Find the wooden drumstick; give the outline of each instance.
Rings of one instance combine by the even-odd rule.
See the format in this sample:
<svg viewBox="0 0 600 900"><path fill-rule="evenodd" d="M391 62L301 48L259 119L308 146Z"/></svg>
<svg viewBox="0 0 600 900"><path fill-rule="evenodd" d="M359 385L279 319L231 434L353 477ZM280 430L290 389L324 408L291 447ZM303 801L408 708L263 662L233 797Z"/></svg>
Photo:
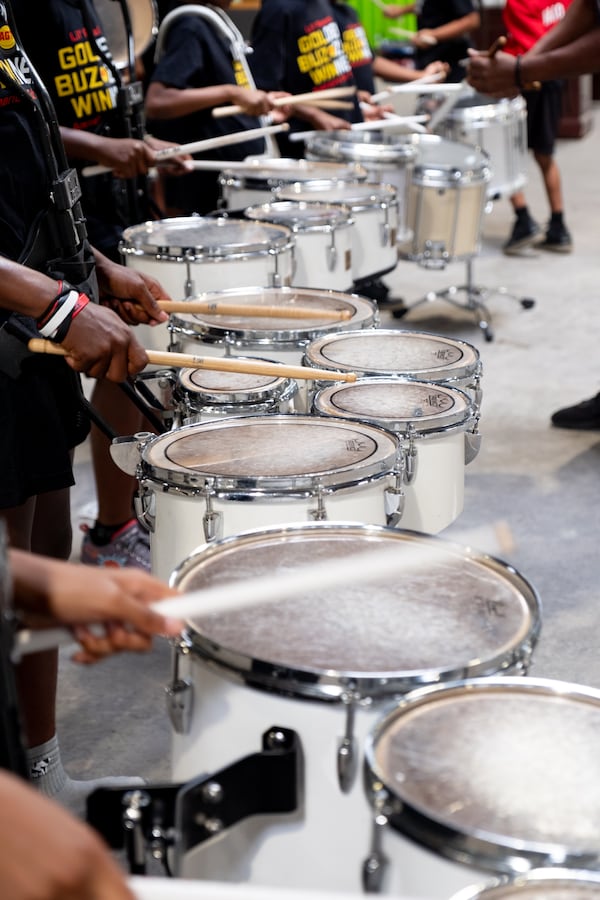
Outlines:
<svg viewBox="0 0 600 900"><path fill-rule="evenodd" d="M314 105L319 105L320 101L335 100L344 97L353 96L356 92L356 87L349 87L335 88L278 98L273 100L273 106L277 108L285 106L290 106L307 103ZM238 105L231 105L229 106L215 107L212 111L212 116L216 118L239 114L243 112L243 108Z"/></svg>
<svg viewBox="0 0 600 900"><path fill-rule="evenodd" d="M302 319L321 319L334 321L349 320L352 316L352 310L329 310L322 308L313 309L309 307L293 306L272 306L248 305L229 303L225 301L195 301L157 301L157 305L164 311L170 313L179 313L218 315L229 315L243 317L256 317Z"/></svg>
<svg viewBox="0 0 600 900"><path fill-rule="evenodd" d="M145 350L149 364L174 368L192 368L213 371L233 372L243 374L273 375L279 377L306 380L356 382L358 376L352 372L343 373L301 366L293 366L250 359L239 360L227 357L203 357L198 355L163 351ZM63 347L43 339L33 338L28 343L28 348L31 352L62 356L70 355Z"/></svg>

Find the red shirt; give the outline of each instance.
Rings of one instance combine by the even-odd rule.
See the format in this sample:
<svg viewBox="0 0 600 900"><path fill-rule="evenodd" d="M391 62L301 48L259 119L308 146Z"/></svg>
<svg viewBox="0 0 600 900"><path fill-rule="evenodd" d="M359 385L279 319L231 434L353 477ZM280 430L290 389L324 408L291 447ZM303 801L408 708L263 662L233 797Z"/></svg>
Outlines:
<svg viewBox="0 0 600 900"><path fill-rule="evenodd" d="M571 0L507 0L503 13L503 19L506 29L507 43L503 50L514 55L522 54L528 51L540 38L563 18Z"/></svg>

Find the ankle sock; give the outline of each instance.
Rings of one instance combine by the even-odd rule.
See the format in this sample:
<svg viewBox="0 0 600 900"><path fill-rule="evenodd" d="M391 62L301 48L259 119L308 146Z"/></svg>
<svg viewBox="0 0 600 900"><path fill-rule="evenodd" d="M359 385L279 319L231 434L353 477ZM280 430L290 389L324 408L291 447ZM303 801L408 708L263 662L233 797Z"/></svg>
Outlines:
<svg viewBox="0 0 600 900"><path fill-rule="evenodd" d="M516 217L518 221L529 221L531 218L529 211L528 206L524 206L514 210Z"/></svg>
<svg viewBox="0 0 600 900"><path fill-rule="evenodd" d="M47 796L52 798L78 816L85 818L86 797L98 787L140 786L145 781L138 777L110 776L102 778L79 781L70 778L63 768L57 736L56 735L47 742L26 750L26 756L31 784Z"/></svg>
<svg viewBox="0 0 600 900"><path fill-rule="evenodd" d="M93 543L98 546L106 546L113 538L115 534L128 525L136 520L132 518L122 523L115 525L105 525L97 521L93 527L89 529L88 534Z"/></svg>
<svg viewBox="0 0 600 900"><path fill-rule="evenodd" d="M552 212L550 218L549 227L563 227L564 225L563 212Z"/></svg>

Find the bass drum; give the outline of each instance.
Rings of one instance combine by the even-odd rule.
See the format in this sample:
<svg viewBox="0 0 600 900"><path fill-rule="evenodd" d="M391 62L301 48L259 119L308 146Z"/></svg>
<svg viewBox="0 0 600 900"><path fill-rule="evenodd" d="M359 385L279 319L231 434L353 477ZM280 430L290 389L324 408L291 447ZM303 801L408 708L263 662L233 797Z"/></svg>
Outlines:
<svg viewBox="0 0 600 900"><path fill-rule="evenodd" d="M121 3L114 0L95 0L94 5L102 23L103 30L114 61L118 68L122 69L128 66L128 38L126 26L122 10ZM158 31L158 14L155 0L122 0L128 8L131 24L135 56L140 57L156 38Z"/></svg>

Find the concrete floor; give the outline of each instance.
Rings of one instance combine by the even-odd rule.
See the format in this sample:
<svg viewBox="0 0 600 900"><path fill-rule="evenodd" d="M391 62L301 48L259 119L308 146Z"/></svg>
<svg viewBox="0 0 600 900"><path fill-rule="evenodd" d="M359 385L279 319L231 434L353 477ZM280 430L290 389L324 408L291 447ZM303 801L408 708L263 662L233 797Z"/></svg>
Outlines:
<svg viewBox="0 0 600 900"><path fill-rule="evenodd" d="M509 201L499 201L485 218L482 251L474 266L476 283L487 286L495 340L486 342L471 315L441 302L428 303L399 321L382 312L382 326L424 330L466 340L478 346L483 364L482 447L478 456L465 472L465 511L444 533L448 537L504 519L512 531L515 547L506 559L537 588L543 607L542 631L530 674L600 688L599 619L600 433L557 430L549 425L552 411L594 395L600 388L598 337L600 333L600 272L598 264L597 210L600 206L600 181L596 175L600 110L594 110L595 126L585 139L559 143L557 156L564 182L566 217L576 245L571 256L537 252L522 258L506 258L500 249L513 224ZM150 655L116 658L94 668L75 667L62 650L59 704L60 737L67 768L74 777L111 774L138 774L150 781L170 778L170 732L163 693L169 676L169 648L160 640ZM464 281L464 265L455 262L441 272L431 272L404 260L386 279L394 294L411 303L426 292ZM74 526L93 517L94 501L87 446L77 453L73 511ZM531 211L542 225L549 215L538 173L532 162L527 194ZM535 307L526 311L512 298L492 291L500 285L519 296L535 297Z"/></svg>

